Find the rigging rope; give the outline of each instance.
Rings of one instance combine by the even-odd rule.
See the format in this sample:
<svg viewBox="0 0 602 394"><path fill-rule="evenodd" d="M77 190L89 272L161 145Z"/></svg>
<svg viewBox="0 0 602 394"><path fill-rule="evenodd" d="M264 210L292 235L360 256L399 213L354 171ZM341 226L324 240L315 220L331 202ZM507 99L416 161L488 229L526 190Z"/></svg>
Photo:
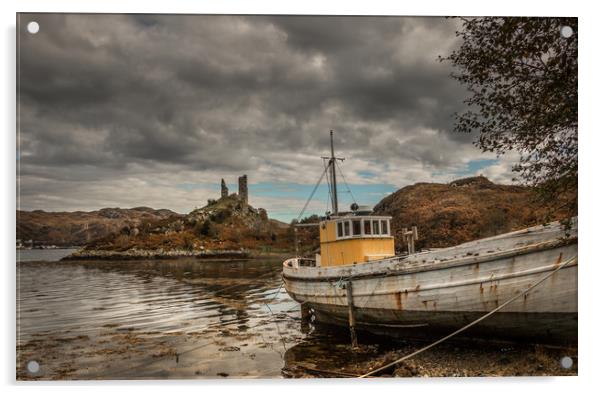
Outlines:
<svg viewBox="0 0 602 394"><path fill-rule="evenodd" d="M312 199L324 176L327 171L327 166L322 173L318 181L314 187L309 197L299 215L297 218L297 222L299 222L299 221L307 208L307 207L309 203Z"/></svg>
<svg viewBox="0 0 602 394"><path fill-rule="evenodd" d="M327 176L326 179L328 193L328 197L326 200L326 207L325 212L328 212L330 207L330 203L332 200L332 189L331 180L330 176ZM326 160L322 160L325 168L325 172L327 172L331 164L327 164Z"/></svg>
<svg viewBox="0 0 602 394"><path fill-rule="evenodd" d="M350 188L348 182L347 184L346 179L342 171L342 169L339 163L335 161L338 168L339 172L340 173L349 193L350 194L353 201L353 202L357 204L357 202Z"/></svg>

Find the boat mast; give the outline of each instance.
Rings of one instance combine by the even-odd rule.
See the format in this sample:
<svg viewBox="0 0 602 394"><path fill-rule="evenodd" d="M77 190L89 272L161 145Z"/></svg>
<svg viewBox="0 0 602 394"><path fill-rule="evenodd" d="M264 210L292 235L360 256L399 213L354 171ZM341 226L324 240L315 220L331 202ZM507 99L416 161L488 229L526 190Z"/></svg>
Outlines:
<svg viewBox="0 0 602 394"><path fill-rule="evenodd" d="M337 196L336 173L336 158L334 154L333 131L334 130L330 130L330 137L331 153L330 164L331 168L332 188L332 196L333 214L338 216L338 200Z"/></svg>

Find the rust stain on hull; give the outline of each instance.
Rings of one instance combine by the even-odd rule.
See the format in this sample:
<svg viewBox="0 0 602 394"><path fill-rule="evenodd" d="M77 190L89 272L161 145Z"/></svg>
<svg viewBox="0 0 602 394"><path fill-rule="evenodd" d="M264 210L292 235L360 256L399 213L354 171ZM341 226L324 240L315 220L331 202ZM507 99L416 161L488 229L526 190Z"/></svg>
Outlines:
<svg viewBox="0 0 602 394"><path fill-rule="evenodd" d="M401 292L397 292L395 293L396 305L398 310L402 310L403 308L403 307L402 303L401 298L402 293Z"/></svg>

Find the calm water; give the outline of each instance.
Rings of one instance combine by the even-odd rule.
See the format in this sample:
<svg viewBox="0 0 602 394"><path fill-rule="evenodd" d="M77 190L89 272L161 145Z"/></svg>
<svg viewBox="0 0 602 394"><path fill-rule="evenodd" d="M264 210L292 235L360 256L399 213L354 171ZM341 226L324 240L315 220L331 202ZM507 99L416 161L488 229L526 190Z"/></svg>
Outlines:
<svg viewBox="0 0 602 394"><path fill-rule="evenodd" d="M287 360L302 359L307 349L300 346L301 355L290 349L308 340L317 338L300 321L299 306L290 299L281 285L281 261L223 262L206 262L191 260L160 261L21 262L17 264L18 374L23 379L168 378L236 377L281 377ZM41 370L36 374L28 373L25 367L32 359L40 364ZM330 344L337 342L331 338L324 341ZM332 334L321 334L320 340Z"/></svg>
<svg viewBox="0 0 602 394"><path fill-rule="evenodd" d="M65 249L17 249L16 251L17 261L58 261L76 251L78 250L74 248L69 248Z"/></svg>
<svg viewBox="0 0 602 394"><path fill-rule="evenodd" d="M291 300L282 287L280 261L212 262L193 260L149 261L17 262L17 378L22 379L143 379L307 376L325 370L357 374L375 366L374 359L399 345L397 356L410 353L425 344L407 342L394 344L390 339L360 336L361 349L350 349L348 329L334 329L301 322L298 304ZM441 345L418 358L411 375L452 376L481 376L484 364L491 366L484 374L496 375L533 374L574 374L576 370L559 370L557 361L565 353L548 355L539 348L492 348L486 351L483 346L461 348ZM35 360L41 368L37 373L29 372L25 366ZM549 367L530 370L535 365Z"/></svg>

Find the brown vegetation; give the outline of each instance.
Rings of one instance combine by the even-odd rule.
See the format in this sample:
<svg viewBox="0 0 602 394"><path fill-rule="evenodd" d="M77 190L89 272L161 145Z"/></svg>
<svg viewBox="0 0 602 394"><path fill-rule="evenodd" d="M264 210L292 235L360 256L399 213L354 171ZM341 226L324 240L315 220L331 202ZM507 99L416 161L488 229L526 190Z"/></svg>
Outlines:
<svg viewBox="0 0 602 394"><path fill-rule="evenodd" d="M155 250L236 250L241 249L265 252L275 252L289 250L292 243L288 235L288 225L268 218L265 209L256 209L243 203L237 196L233 195L210 201L207 206L193 211L187 215L175 216L159 220L150 220L141 222L139 226L125 226L117 232L96 240L87 245L86 249L114 251L125 251L130 249Z"/></svg>
<svg viewBox="0 0 602 394"><path fill-rule="evenodd" d="M69 246L83 245L90 241L118 231L126 226L132 227L140 225L141 223L183 216L167 209L155 209L144 207L131 208L133 209L105 208L97 211L85 212L80 211L74 212L46 212L41 210L29 211L17 211L16 231L18 239L24 241L33 240L35 245L46 245Z"/></svg>
<svg viewBox="0 0 602 394"><path fill-rule="evenodd" d="M503 185L494 184L485 177L480 176L457 180L448 184L420 183L405 187L386 197L374 207L375 213L392 215L392 228L395 234L397 248L402 247L400 232L405 227L417 226L419 235L418 248L446 247L473 240L503 233L541 223L547 220L546 215L548 209L538 203L536 194L533 188L523 186ZM566 212L556 212L551 219L560 219L566 217Z"/></svg>

